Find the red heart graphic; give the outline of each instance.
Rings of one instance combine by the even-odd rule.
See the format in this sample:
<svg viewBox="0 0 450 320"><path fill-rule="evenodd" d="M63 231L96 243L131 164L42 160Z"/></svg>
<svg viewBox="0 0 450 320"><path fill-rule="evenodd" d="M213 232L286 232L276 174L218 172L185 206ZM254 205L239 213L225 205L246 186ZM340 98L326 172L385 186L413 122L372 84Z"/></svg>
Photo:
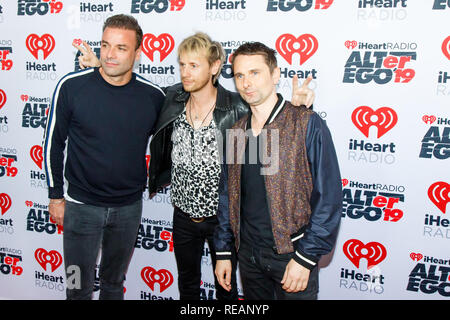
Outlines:
<svg viewBox="0 0 450 320"><path fill-rule="evenodd" d="M35 256L36 260L46 272L47 270L47 264L49 263L51 267L51 272L53 272L62 264L63 258L62 260L62 255L57 251L56 250L52 250L48 252L44 249L40 248L35 251Z"/></svg>
<svg viewBox="0 0 450 320"><path fill-rule="evenodd" d="M345 187L349 182L350 181L346 179L342 179L342 186Z"/></svg>
<svg viewBox="0 0 450 320"><path fill-rule="evenodd" d="M154 59L154 52L158 51L160 55L160 63L171 53L174 48L175 44L174 38L170 34L166 33L161 34L157 38L155 35L148 33L143 36L142 45L142 51L153 63Z"/></svg>
<svg viewBox="0 0 450 320"><path fill-rule="evenodd" d="M38 59L38 53L41 49L42 50L44 55L44 60L48 57L55 47L55 39L49 34L45 34L40 37L38 35L34 34L30 34L26 39L26 47L35 58Z"/></svg>
<svg viewBox="0 0 450 320"><path fill-rule="evenodd" d="M450 200L450 184L447 183L442 181L441 181L434 183L429 187L428 192L429 199L433 202L440 211L445 214L446 212L446 207L448 202L449 204Z"/></svg>
<svg viewBox="0 0 450 320"><path fill-rule="evenodd" d="M353 49L357 46L357 42L355 40L351 41L347 40L345 43L345 45L349 50L350 48Z"/></svg>
<svg viewBox="0 0 450 320"><path fill-rule="evenodd" d="M161 269L158 271L151 267L146 267L142 269L141 273L141 277L151 290L154 291L154 287L155 283L159 283L160 290L161 294L165 290L172 285L174 279L172 274L168 270L164 269Z"/></svg>
<svg viewBox="0 0 450 320"><path fill-rule="evenodd" d="M0 204L1 214L4 215L9 209L11 207L12 201L9 195L5 193L1 193L0 196Z"/></svg>
<svg viewBox="0 0 450 320"><path fill-rule="evenodd" d="M43 155L42 154L43 150L42 146L38 145L34 145L30 150L30 155L32 159L38 167L42 170Z"/></svg>
<svg viewBox="0 0 450 320"><path fill-rule="evenodd" d="M0 90L0 109L4 106L7 100L6 94L1 88Z"/></svg>
<svg viewBox="0 0 450 320"><path fill-rule="evenodd" d="M449 36L443 41L442 46L442 51L447 58L448 59L450 60L450 36Z"/></svg>
<svg viewBox="0 0 450 320"><path fill-rule="evenodd" d="M26 206L31 207L32 207L33 203L32 201L25 201Z"/></svg>
<svg viewBox="0 0 450 320"><path fill-rule="evenodd" d="M28 101L29 97L29 96L24 94L20 96L21 100L25 102Z"/></svg>
<svg viewBox="0 0 450 320"><path fill-rule="evenodd" d="M292 65L292 58L295 52L300 55L300 65L306 62L310 57L314 55L318 48L318 41L313 35L309 34L304 34L296 38L296 37L291 34L282 34L276 41L276 48L279 53L288 63Z"/></svg>
<svg viewBox="0 0 450 320"><path fill-rule="evenodd" d="M423 121L428 124L432 124L435 120L436 121L437 118L433 115L429 116L428 115L424 115L422 118Z"/></svg>
<svg viewBox="0 0 450 320"><path fill-rule="evenodd" d="M370 242L365 244L359 240L355 239L350 239L344 243L343 249L344 253L351 262L359 269L359 263L361 258L365 258L368 263L368 269L369 269L383 261L387 257L387 252L385 248L381 243L375 242Z"/></svg>
<svg viewBox="0 0 450 320"><path fill-rule="evenodd" d="M419 253L411 253L410 256L413 261L420 261L423 257L423 255Z"/></svg>
<svg viewBox="0 0 450 320"><path fill-rule="evenodd" d="M378 130L377 134L377 138L379 138L389 131L396 125L398 118L396 113L393 109L386 107L379 108L375 111L367 106L361 106L356 108L352 114L352 121L357 128L368 138L369 136L369 130L371 126L376 126ZM372 120L373 116L375 116L376 120Z"/></svg>
<svg viewBox="0 0 450 320"><path fill-rule="evenodd" d="M82 40L80 39L74 39L72 43L78 46L80 46L82 44Z"/></svg>

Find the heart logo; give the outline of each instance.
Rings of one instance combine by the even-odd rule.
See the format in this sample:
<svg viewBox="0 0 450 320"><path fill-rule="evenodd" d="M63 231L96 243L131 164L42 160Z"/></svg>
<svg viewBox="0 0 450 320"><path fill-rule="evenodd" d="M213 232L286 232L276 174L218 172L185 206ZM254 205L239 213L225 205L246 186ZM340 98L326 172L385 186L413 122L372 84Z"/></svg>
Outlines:
<svg viewBox="0 0 450 320"><path fill-rule="evenodd" d="M342 185L344 188L347 184L348 186L349 181L346 179L342 179Z"/></svg>
<svg viewBox="0 0 450 320"><path fill-rule="evenodd" d="M141 272L141 277L151 290L154 291L154 287L155 283L159 284L160 291L161 293L171 286L174 280L173 276L170 271L165 269L161 269L158 271L151 267L144 267Z"/></svg>
<svg viewBox="0 0 450 320"><path fill-rule="evenodd" d="M3 215L8 211L11 206L12 202L10 197L9 195L5 193L1 193L0 196L0 204L1 214Z"/></svg>
<svg viewBox="0 0 450 320"><path fill-rule="evenodd" d="M433 115L429 116L430 115L424 115L422 118L423 121L428 124L431 124L436 121L437 118Z"/></svg>
<svg viewBox="0 0 450 320"><path fill-rule="evenodd" d="M410 256L413 261L420 261L423 257L423 255L419 253L411 253Z"/></svg>
<svg viewBox="0 0 450 320"><path fill-rule="evenodd" d="M442 51L445 56L450 60L450 36L449 36L443 41L442 46Z"/></svg>
<svg viewBox="0 0 450 320"><path fill-rule="evenodd" d="M35 251L35 258L36 260L46 272L47 270L47 264L50 264L51 268L51 272L53 272L62 264L63 258L62 260L62 255L57 251L56 250L52 250L49 252L42 248L40 248Z"/></svg>
<svg viewBox="0 0 450 320"><path fill-rule="evenodd" d="M357 46L357 42L355 40L351 41L347 40L344 45L349 49L353 49Z"/></svg>
<svg viewBox="0 0 450 320"><path fill-rule="evenodd" d="M155 35L148 33L143 36L142 45L142 51L153 63L154 59L154 54L157 50L160 55L160 63L171 53L174 48L175 44L174 38L168 33L164 33L156 37Z"/></svg>
<svg viewBox="0 0 450 320"><path fill-rule="evenodd" d="M398 118L396 113L393 109L386 107L379 108L375 111L367 106L361 106L356 108L352 114L352 121L357 128L368 138L369 136L369 130L371 126L375 126L378 130L377 134L377 138L379 138L389 131L396 125Z"/></svg>
<svg viewBox="0 0 450 320"><path fill-rule="evenodd" d="M43 150L42 146L38 145L34 145L30 150L30 154L31 158L40 169L42 170L43 155L42 156Z"/></svg>
<svg viewBox="0 0 450 320"><path fill-rule="evenodd" d="M49 34L45 34L40 37L38 35L34 34L30 34L26 39L26 47L35 58L38 59L38 53L41 49L44 55L44 60L48 57L55 47L55 39Z"/></svg>
<svg viewBox="0 0 450 320"><path fill-rule="evenodd" d="M21 100L24 102L28 101L29 97L29 96L24 94L20 96Z"/></svg>
<svg viewBox="0 0 450 320"><path fill-rule="evenodd" d="M296 38L296 37L291 34L282 34L276 41L276 49L281 56L290 64L292 65L292 58L294 53L298 53L300 57L300 65L304 64L306 61L314 55L318 48L318 41L313 35L309 34L304 34Z"/></svg>
<svg viewBox="0 0 450 320"><path fill-rule="evenodd" d="M79 46L82 44L82 40L80 39L74 39L72 43L73 44Z"/></svg>
<svg viewBox="0 0 450 320"><path fill-rule="evenodd" d="M6 94L1 88L0 90L0 109L4 106L7 100Z"/></svg>
<svg viewBox="0 0 450 320"><path fill-rule="evenodd" d="M32 201L25 201L26 206L31 207L32 207L33 203Z"/></svg>
<svg viewBox="0 0 450 320"><path fill-rule="evenodd" d="M369 269L383 261L387 257L387 252L385 248L381 243L375 242L370 242L365 244L359 240L355 239L350 239L344 243L343 249L344 253L351 262L359 269L359 263L361 258L365 258L368 263L368 269Z"/></svg>
<svg viewBox="0 0 450 320"><path fill-rule="evenodd" d="M448 202L449 204L450 200L450 184L447 183L442 181L441 181L433 183L429 188L428 191L428 195L429 199L433 202L440 211L445 214L446 212L446 207Z"/></svg>

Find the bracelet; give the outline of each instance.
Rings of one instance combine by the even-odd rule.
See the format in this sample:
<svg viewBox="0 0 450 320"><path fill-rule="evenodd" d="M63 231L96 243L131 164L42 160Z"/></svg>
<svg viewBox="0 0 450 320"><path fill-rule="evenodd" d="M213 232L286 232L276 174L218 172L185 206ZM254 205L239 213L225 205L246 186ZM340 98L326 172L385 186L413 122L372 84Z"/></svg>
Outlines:
<svg viewBox="0 0 450 320"><path fill-rule="evenodd" d="M65 201L65 198L61 198L63 199L51 199L49 203L50 205L53 204L59 204ZM53 200L55 201L52 201Z"/></svg>

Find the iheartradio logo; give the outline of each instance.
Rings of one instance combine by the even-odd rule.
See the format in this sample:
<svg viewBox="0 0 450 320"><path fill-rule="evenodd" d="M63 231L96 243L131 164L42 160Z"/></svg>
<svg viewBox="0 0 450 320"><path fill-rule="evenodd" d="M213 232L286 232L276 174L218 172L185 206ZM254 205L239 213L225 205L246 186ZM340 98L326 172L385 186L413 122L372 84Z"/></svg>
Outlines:
<svg viewBox="0 0 450 320"><path fill-rule="evenodd" d="M318 48L318 41L313 35L309 34L304 34L298 37L286 33L280 36L276 41L276 49L281 56L290 64L292 65L292 58L294 53L298 53L300 57L300 65L304 64L306 61L314 55Z"/></svg>
<svg viewBox="0 0 450 320"><path fill-rule="evenodd" d="M411 252L410 257L413 261L420 261L423 257L423 255L419 253L412 253Z"/></svg>
<svg viewBox="0 0 450 320"><path fill-rule="evenodd" d="M38 145L34 145L30 150L30 156L31 158L38 167L42 170L43 154L43 150L42 146Z"/></svg>
<svg viewBox="0 0 450 320"><path fill-rule="evenodd" d="M141 272L141 277L151 290L154 291L155 282L159 284L160 292L161 293L171 286L174 280L173 276L169 270L163 269L158 270L158 271L151 267L144 267Z"/></svg>
<svg viewBox="0 0 450 320"><path fill-rule="evenodd" d="M11 206L12 202L10 197L8 194L4 193L0 193L0 204L1 214L3 215L8 211Z"/></svg>
<svg viewBox="0 0 450 320"><path fill-rule="evenodd" d="M369 136L369 131L370 127L375 126L378 130L377 134L377 138L380 138L395 126L397 122L398 118L396 113L393 109L386 107L379 108L375 111L367 106L360 106L353 111L352 116L352 121L357 128L368 138Z"/></svg>
<svg viewBox="0 0 450 320"><path fill-rule="evenodd" d="M35 58L38 59L38 53L41 49L42 51L44 60L48 57L55 47L55 40L52 35L48 34L45 34L40 37L38 35L34 34L30 34L26 39L26 47Z"/></svg>
<svg viewBox="0 0 450 320"><path fill-rule="evenodd" d="M73 39L72 45L73 44L79 46L81 46L82 42L82 39Z"/></svg>
<svg viewBox="0 0 450 320"><path fill-rule="evenodd" d="M447 183L442 181L441 181L433 183L429 188L428 191L428 195L429 199L433 202L440 211L445 214L446 212L446 207L447 205L450 201L450 184Z"/></svg>
<svg viewBox="0 0 450 320"><path fill-rule="evenodd" d="M431 124L435 122L437 118L433 115L424 115L422 118L423 121L427 124Z"/></svg>
<svg viewBox="0 0 450 320"><path fill-rule="evenodd" d="M148 33L143 36L142 45L142 51L153 63L154 59L154 54L157 50L160 55L160 63L171 53L174 48L175 44L174 38L168 33L164 33L158 36Z"/></svg>
<svg viewBox="0 0 450 320"><path fill-rule="evenodd" d="M352 41L347 40L344 44L347 48L348 49L354 49L357 45L358 44L357 41L354 40Z"/></svg>
<svg viewBox="0 0 450 320"><path fill-rule="evenodd" d="M6 94L1 88L0 90L0 109L4 106L7 100Z"/></svg>
<svg viewBox="0 0 450 320"><path fill-rule="evenodd" d="M343 179L341 180L342 184L342 187L345 187L347 184L348 186L349 180L347 179Z"/></svg>
<svg viewBox="0 0 450 320"><path fill-rule="evenodd" d="M344 243L343 249L344 253L351 262L358 268L361 258L365 258L368 263L368 269L372 268L380 263L386 258L387 252L384 246L377 242L370 242L365 244L359 240L355 239L350 239Z"/></svg>
<svg viewBox="0 0 450 320"><path fill-rule="evenodd" d="M442 46L442 51L445 56L450 60L450 36L449 36L443 41Z"/></svg>
<svg viewBox="0 0 450 320"><path fill-rule="evenodd" d="M35 258L36 260L46 272L47 270L47 264L50 264L51 268L51 272L54 272L62 263L62 256L58 251L54 250L52 250L48 252L44 249L40 248L35 251Z"/></svg>
<svg viewBox="0 0 450 320"><path fill-rule="evenodd" d="M33 206L33 202L31 201L27 201L29 200L25 201L25 205L28 207L32 207Z"/></svg>
<svg viewBox="0 0 450 320"><path fill-rule="evenodd" d="M29 98L29 96L24 94L23 93L20 97L20 98L23 102L27 102Z"/></svg>

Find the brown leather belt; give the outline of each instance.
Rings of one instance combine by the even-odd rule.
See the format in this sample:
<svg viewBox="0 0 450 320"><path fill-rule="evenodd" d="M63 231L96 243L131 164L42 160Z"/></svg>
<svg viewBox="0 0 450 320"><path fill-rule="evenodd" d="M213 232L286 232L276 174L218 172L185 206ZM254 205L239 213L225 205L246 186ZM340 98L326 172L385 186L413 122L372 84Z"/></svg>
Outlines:
<svg viewBox="0 0 450 320"><path fill-rule="evenodd" d="M205 219L205 217L198 218L194 218L190 217L191 220L196 223L200 223L204 221Z"/></svg>

